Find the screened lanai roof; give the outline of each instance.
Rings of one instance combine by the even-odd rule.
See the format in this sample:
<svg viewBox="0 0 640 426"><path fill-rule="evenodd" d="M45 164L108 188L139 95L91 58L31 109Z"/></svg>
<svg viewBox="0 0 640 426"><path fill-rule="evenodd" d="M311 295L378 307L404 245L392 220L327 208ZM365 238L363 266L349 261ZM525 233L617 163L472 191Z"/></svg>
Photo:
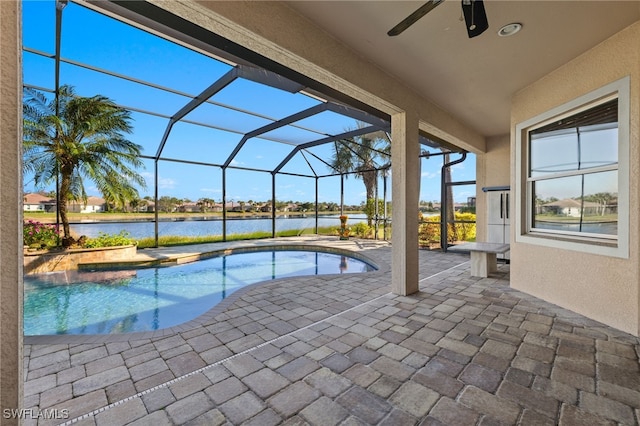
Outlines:
<svg viewBox="0 0 640 426"><path fill-rule="evenodd" d="M268 70L213 45L204 45L202 40L192 39L190 45L156 35L153 29L134 26L80 4L50 1L50 8L41 8L39 19L24 23L24 84L52 94L58 85L71 84L81 96L105 95L133 113L134 132L130 139L143 147L142 158L314 177L340 174L329 165L337 144L357 142L359 136L389 140L390 126L389 117L344 96L337 99L290 76ZM389 155L379 151L374 168L387 168L390 163ZM439 144L424 136L420 141L428 148L439 149ZM117 2L100 2L100 7L118 8ZM118 15L136 16L130 10L117 10ZM30 29L28 25L39 25L38 31ZM139 2L119 2L128 6ZM52 36L42 38L43 32Z"/></svg>

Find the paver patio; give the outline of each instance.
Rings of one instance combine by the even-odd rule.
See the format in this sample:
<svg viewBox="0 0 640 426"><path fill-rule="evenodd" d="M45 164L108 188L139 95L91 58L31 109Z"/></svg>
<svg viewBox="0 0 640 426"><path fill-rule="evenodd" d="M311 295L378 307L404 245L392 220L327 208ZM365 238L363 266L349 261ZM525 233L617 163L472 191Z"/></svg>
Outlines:
<svg viewBox="0 0 640 426"><path fill-rule="evenodd" d="M194 321L156 333L109 336L25 337L25 406L60 414L58 419L27 419L24 424L135 425L303 424L320 425L427 425L521 424L526 425L634 425L640 419L640 339L509 288L509 265L503 264L488 278L470 277L468 255L420 251L420 292L409 297L390 294L390 247L383 242L298 239L305 244L329 245L357 250L382 267L374 273L284 279L248 287Z"/></svg>

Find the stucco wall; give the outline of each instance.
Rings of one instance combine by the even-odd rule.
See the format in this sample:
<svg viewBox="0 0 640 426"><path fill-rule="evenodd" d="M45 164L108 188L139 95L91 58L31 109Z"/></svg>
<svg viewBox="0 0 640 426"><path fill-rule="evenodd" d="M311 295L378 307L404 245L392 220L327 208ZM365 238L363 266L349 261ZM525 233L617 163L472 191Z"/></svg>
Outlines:
<svg viewBox="0 0 640 426"><path fill-rule="evenodd" d="M21 238L22 184L20 143L22 136L21 110L22 88L21 51L21 2L11 1L0 1L0 189L0 203L3 207L0 211L0 264L3 270L0 279L0 410L21 408L23 391L22 363L22 260L19 254L22 250ZM18 424L18 419L0 416L0 424Z"/></svg>
<svg viewBox="0 0 640 426"><path fill-rule="evenodd" d="M486 194L482 191L482 187L506 186L510 185L510 155L511 151L509 135L490 137L486 141L486 152L476 155L476 200L477 222L477 241L487 241L487 217L486 213L487 209Z"/></svg>
<svg viewBox="0 0 640 426"><path fill-rule="evenodd" d="M511 244L511 286L638 336L640 328L639 220L640 162L640 48L640 22L637 22L574 60L521 91L514 97L511 121L513 130L517 124L626 76L630 76L630 206L629 259L623 259L521 243ZM511 149L513 163L516 145L515 134L512 134ZM511 187L516 189L517 183L513 177ZM512 224L512 243L514 232L518 232Z"/></svg>

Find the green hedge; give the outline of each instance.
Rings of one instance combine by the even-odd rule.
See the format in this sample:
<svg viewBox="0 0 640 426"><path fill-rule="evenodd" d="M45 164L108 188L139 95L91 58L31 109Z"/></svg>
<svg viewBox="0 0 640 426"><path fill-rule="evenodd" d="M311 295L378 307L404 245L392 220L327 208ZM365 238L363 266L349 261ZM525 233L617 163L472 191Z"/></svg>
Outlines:
<svg viewBox="0 0 640 426"><path fill-rule="evenodd" d="M476 235L476 215L473 213L461 213L455 212L455 221L474 222L472 223L456 223L448 225L447 242L464 241L475 241ZM420 213L419 234L419 242L426 245L436 243L440 243L441 230L440 217L439 215L424 217Z"/></svg>

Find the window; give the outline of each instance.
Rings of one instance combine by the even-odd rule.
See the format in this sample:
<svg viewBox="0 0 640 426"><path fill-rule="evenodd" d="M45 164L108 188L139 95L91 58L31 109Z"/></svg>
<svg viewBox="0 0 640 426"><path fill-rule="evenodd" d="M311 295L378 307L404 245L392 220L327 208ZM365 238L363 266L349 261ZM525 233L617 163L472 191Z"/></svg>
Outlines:
<svg viewBox="0 0 640 426"><path fill-rule="evenodd" d="M516 126L517 175L524 195L517 209L518 231L516 241L545 245L628 258L628 77Z"/></svg>

